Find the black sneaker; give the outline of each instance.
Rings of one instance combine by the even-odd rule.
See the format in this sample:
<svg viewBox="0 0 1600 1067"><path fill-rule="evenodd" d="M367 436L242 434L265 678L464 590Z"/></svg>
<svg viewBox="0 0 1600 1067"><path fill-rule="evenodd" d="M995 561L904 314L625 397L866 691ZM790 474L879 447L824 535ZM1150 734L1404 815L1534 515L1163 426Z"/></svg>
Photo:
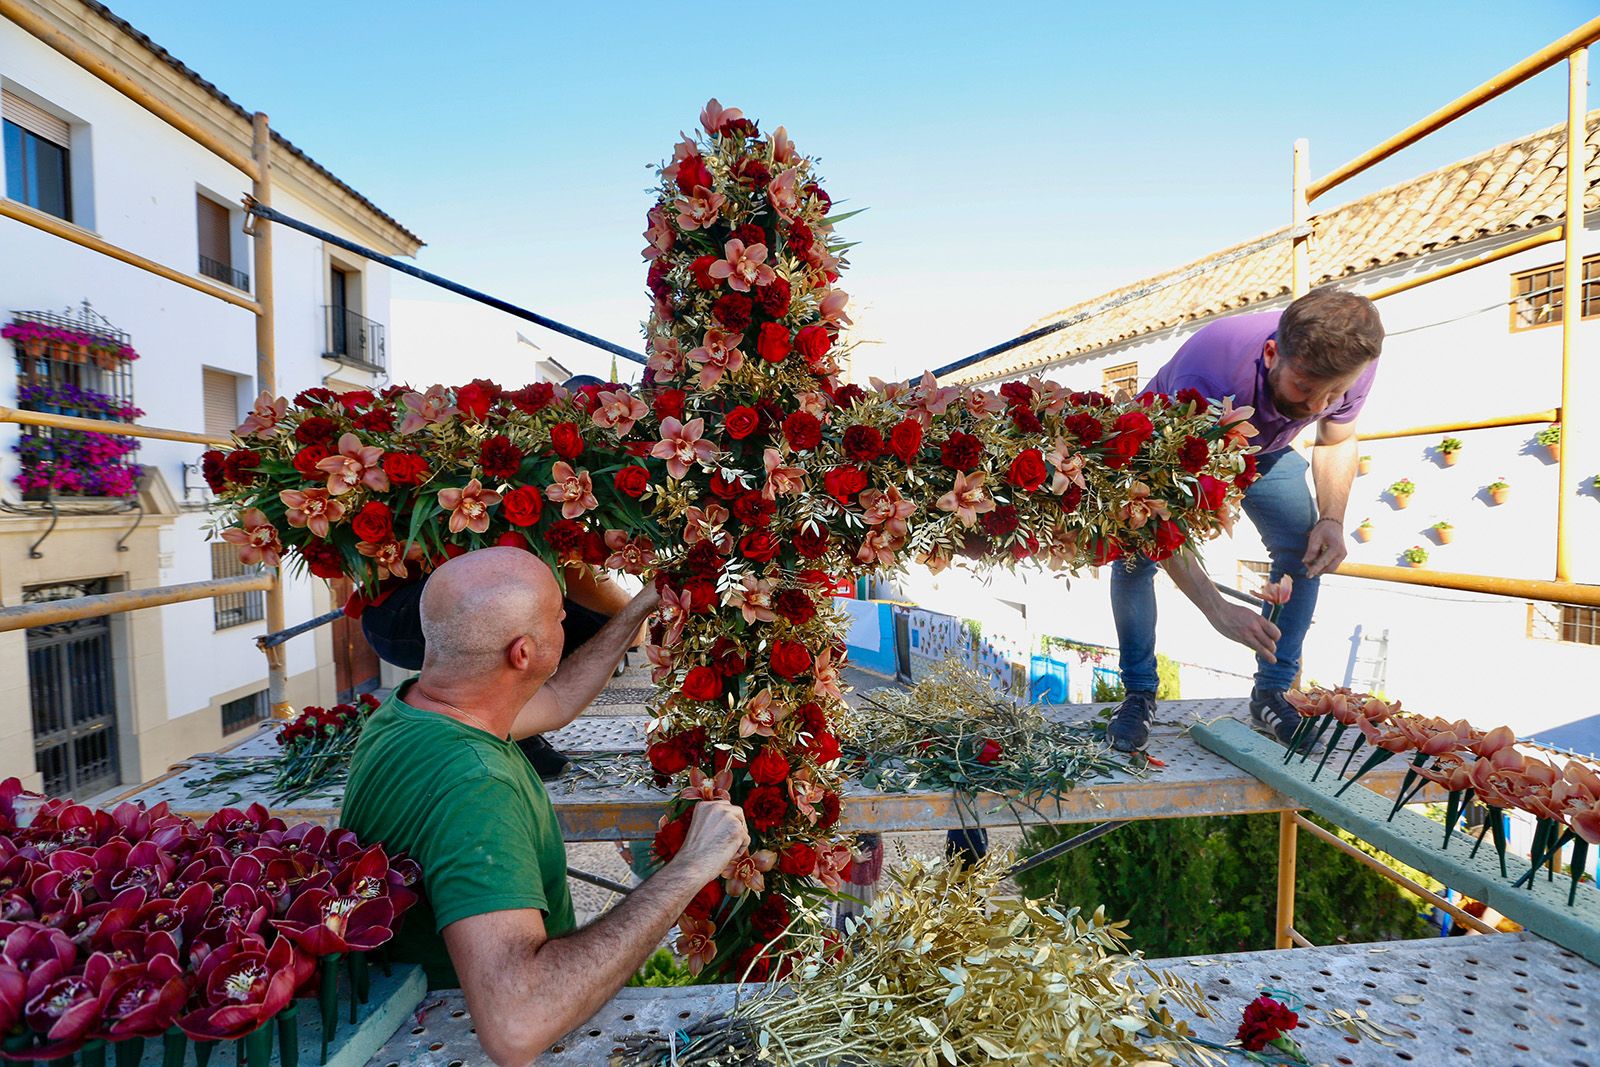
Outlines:
<svg viewBox="0 0 1600 1067"><path fill-rule="evenodd" d="M542 781L551 781L561 777L570 760L559 752L542 735L534 735L515 742L528 759Z"/></svg>
<svg viewBox="0 0 1600 1067"><path fill-rule="evenodd" d="M1130 691L1116 710L1107 726L1107 742L1114 749L1121 752L1131 753L1143 750L1149 738L1150 728L1157 701L1153 692Z"/></svg>
<svg viewBox="0 0 1600 1067"><path fill-rule="evenodd" d="M1283 690L1253 688L1250 701L1251 721L1258 730L1270 734L1281 744L1288 747L1303 718L1286 699ZM1314 745L1311 734L1307 734L1301 741L1297 751L1303 754L1313 754L1321 750L1321 746Z"/></svg>

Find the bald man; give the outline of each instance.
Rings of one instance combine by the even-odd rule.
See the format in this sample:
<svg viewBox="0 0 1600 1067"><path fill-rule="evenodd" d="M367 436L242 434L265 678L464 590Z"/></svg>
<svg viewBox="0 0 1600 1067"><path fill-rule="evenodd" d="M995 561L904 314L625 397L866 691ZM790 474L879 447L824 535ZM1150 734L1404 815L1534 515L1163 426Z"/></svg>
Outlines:
<svg viewBox="0 0 1600 1067"><path fill-rule="evenodd" d="M397 958L424 964L431 988L461 986L484 1051L498 1064L525 1064L607 1002L657 946L695 894L749 844L742 811L723 800L698 803L684 847L671 861L599 920L575 930L563 842L552 805L538 777L514 744L515 738L556 729L574 720L597 694L657 599L653 586L636 596L577 652L562 662L561 593L549 568L526 550L490 547L450 560L433 572L420 606L427 651L419 677L401 686L369 719L354 755L340 822L361 837L410 854L423 868L423 897L392 944Z"/></svg>

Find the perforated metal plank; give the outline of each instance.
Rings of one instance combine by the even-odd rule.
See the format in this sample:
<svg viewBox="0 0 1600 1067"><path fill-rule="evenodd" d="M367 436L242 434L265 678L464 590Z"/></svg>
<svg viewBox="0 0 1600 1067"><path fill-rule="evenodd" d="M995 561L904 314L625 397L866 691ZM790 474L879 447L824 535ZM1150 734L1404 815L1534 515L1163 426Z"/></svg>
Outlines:
<svg viewBox="0 0 1600 1067"><path fill-rule="evenodd" d="M580 753L612 753L643 752L645 748L645 728L649 718L642 716L589 717L584 715L565 727L544 736L554 747L563 752Z"/></svg>

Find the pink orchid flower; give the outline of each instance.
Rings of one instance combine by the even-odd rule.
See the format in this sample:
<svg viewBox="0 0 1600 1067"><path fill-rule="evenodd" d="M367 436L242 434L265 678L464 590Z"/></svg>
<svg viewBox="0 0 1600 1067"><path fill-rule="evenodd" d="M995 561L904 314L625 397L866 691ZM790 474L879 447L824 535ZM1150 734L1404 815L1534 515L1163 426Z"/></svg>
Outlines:
<svg viewBox="0 0 1600 1067"><path fill-rule="evenodd" d="M1068 401L1068 390L1058 383L1034 377L1026 382L1035 394L1035 403L1047 413L1058 413L1065 409Z"/></svg>
<svg viewBox="0 0 1600 1067"><path fill-rule="evenodd" d="M728 897L737 897L749 892L759 895L765 890L764 872L772 871L778 857L774 851L765 849L752 853L743 850L729 862L722 872Z"/></svg>
<svg viewBox="0 0 1600 1067"><path fill-rule="evenodd" d="M898 380L890 382L886 382L875 376L869 376L869 383L873 391L879 395L885 402L892 403L910 391L911 387L908 383Z"/></svg>
<svg viewBox="0 0 1600 1067"><path fill-rule="evenodd" d="M604 565L609 569L637 575L654 566L656 559L655 548L649 539L643 536L631 539L625 531L613 529L605 532L604 541L610 553Z"/></svg>
<svg viewBox="0 0 1600 1067"><path fill-rule="evenodd" d="M691 545L707 539L721 549L726 549L731 543L731 535L723 528L729 516L727 509L716 503L710 503L703 510L697 506L689 506L685 512L683 538L685 543Z"/></svg>
<svg viewBox="0 0 1600 1067"><path fill-rule="evenodd" d="M280 424L287 414L288 402L286 398L275 398L264 390L256 399L250 412L238 428L234 431L237 436L244 437L253 434L263 438L277 435L283 428Z"/></svg>
<svg viewBox="0 0 1600 1067"><path fill-rule="evenodd" d="M744 352L738 347L742 334L710 328L706 333L702 344L688 353L686 360L700 368L699 387L704 390L712 389L725 373L735 373L743 367L745 360Z"/></svg>
<svg viewBox="0 0 1600 1067"><path fill-rule="evenodd" d="M1085 463L1084 457L1073 452L1070 441L1063 437L1057 437L1047 458L1054 471L1049 490L1056 495L1064 495L1070 487L1075 485L1082 489L1087 488L1083 474Z"/></svg>
<svg viewBox="0 0 1600 1067"><path fill-rule="evenodd" d="M363 486L379 492L390 490L389 478L382 465L383 450L375 445L364 445L354 433L346 432L339 437L337 453L318 461L317 468L327 474L327 492L334 496L339 496Z"/></svg>
<svg viewBox="0 0 1600 1067"><path fill-rule="evenodd" d="M766 264L768 249L764 244L756 243L747 246L742 240L736 238L728 241L724 247L725 258L711 264L707 272L713 278L728 281L729 287L738 292L749 292L752 287L770 285L776 276L772 268Z"/></svg>
<svg viewBox="0 0 1600 1067"><path fill-rule="evenodd" d="M682 633L690 613L690 607L685 597L670 587L664 586L660 589L658 609L656 613L665 629L662 645L667 648L675 647L680 641Z"/></svg>
<svg viewBox="0 0 1600 1067"><path fill-rule="evenodd" d="M675 237L674 231L660 207L652 207L647 214L647 229L644 234L648 245L641 253L646 260L654 260L672 249Z"/></svg>
<svg viewBox="0 0 1600 1067"><path fill-rule="evenodd" d="M803 491L805 486L806 472L802 468L783 465L781 452L776 448L765 448L763 461L767 477L762 496L771 501L780 495L796 495Z"/></svg>
<svg viewBox="0 0 1600 1067"><path fill-rule="evenodd" d="M799 210L798 177L798 170L790 169L779 174L768 184L767 191L768 201L776 213L786 221L793 222Z"/></svg>
<svg viewBox="0 0 1600 1067"><path fill-rule="evenodd" d="M746 623L773 622L777 618L772 608L773 598L773 587L772 583L748 574L741 579L740 584L731 587L725 595L724 604L740 611Z"/></svg>
<svg viewBox="0 0 1600 1067"><path fill-rule="evenodd" d="M1149 485L1141 481L1135 481L1128 489L1129 498L1120 506L1117 513L1120 520L1129 524L1132 529L1140 529L1153 518L1170 519L1170 513L1166 504L1161 500L1152 498L1152 491Z"/></svg>
<svg viewBox="0 0 1600 1067"><path fill-rule="evenodd" d="M994 511L995 503L984 488L985 472L979 471L970 473L956 472L952 489L937 499L936 505L939 509L954 514L963 526L970 529L976 525L977 515Z"/></svg>
<svg viewBox="0 0 1600 1067"><path fill-rule="evenodd" d="M326 489L311 489L307 490L284 490L279 492L280 500L286 507L286 520L291 527L303 527L309 529L316 537L324 539L328 538L330 525L341 520L346 512L343 503L331 497Z"/></svg>
<svg viewBox="0 0 1600 1067"><path fill-rule="evenodd" d="M849 295L839 290L827 290L820 296L818 307L818 312L824 321L850 324L854 321L849 317L845 310L849 302Z"/></svg>
<svg viewBox="0 0 1600 1067"><path fill-rule="evenodd" d="M700 768L696 767L690 770L690 784L682 789L677 796L681 799L713 801L718 800L729 800L732 780L732 769L727 767L713 777L707 776Z"/></svg>
<svg viewBox="0 0 1600 1067"><path fill-rule="evenodd" d="M1252 406L1233 407L1233 396L1223 397L1218 415L1219 426L1244 439L1256 437L1258 430L1247 420L1255 413Z"/></svg>
<svg viewBox="0 0 1600 1067"><path fill-rule="evenodd" d="M831 399L826 393L815 390L799 392L794 397L794 402L797 410L806 412L815 416L825 422L829 421L829 417L835 405Z"/></svg>
<svg viewBox="0 0 1600 1067"><path fill-rule="evenodd" d="M693 138L680 131L680 140L674 147L673 161L662 171L663 177L670 182L674 182L682 164L690 159L699 157L699 149Z"/></svg>
<svg viewBox="0 0 1600 1067"><path fill-rule="evenodd" d="M739 734L742 739L752 736L773 737L776 726L788 717L790 708L775 702L771 689L767 687L749 699L739 725Z"/></svg>
<svg viewBox="0 0 1600 1067"><path fill-rule="evenodd" d="M403 394L402 400L407 410L398 428L398 434L407 435L430 425L441 424L460 412L454 404L448 390L437 384L429 387L425 393L413 390Z"/></svg>
<svg viewBox="0 0 1600 1067"><path fill-rule="evenodd" d="M1069 531L1057 529L1055 537L1051 540L1046 553L1046 564L1050 570L1056 571L1073 566L1079 554L1079 548L1076 535Z"/></svg>
<svg viewBox="0 0 1600 1067"><path fill-rule="evenodd" d="M552 467L553 482L546 489L547 500L562 505L562 515L564 519L575 519L598 506L598 501L594 494L591 476L587 470L575 470L566 460L558 460Z"/></svg>
<svg viewBox="0 0 1600 1067"><path fill-rule="evenodd" d="M648 661L652 667L652 683L658 685L671 675L674 665L674 658L667 648L652 644L645 644L644 649Z"/></svg>
<svg viewBox="0 0 1600 1067"><path fill-rule="evenodd" d="M636 423L646 415L649 409L645 403L625 390L601 391L596 394L597 406L591 417L594 425L614 429L619 438L626 437L631 431Z"/></svg>
<svg viewBox="0 0 1600 1067"><path fill-rule="evenodd" d="M719 220L721 209L725 202L725 196L697 186L692 196L676 198L675 205L678 212L677 221L679 227L684 230L691 231L711 226Z"/></svg>
<svg viewBox="0 0 1600 1067"><path fill-rule="evenodd" d="M863 520L870 526L891 523L897 520L905 520L915 513L916 504L904 498L897 487L892 486L882 490L871 488L863 491L858 498L863 510Z"/></svg>
<svg viewBox="0 0 1600 1067"><path fill-rule="evenodd" d="M817 865L813 875L824 886L835 891L841 890L844 884L844 873L849 867L853 859L848 847L836 844L830 848L818 849Z"/></svg>
<svg viewBox="0 0 1600 1067"><path fill-rule="evenodd" d="M996 414L1004 410L1006 406L1004 401L995 393L975 387L966 391L964 401L969 413L980 418Z"/></svg>
<svg viewBox="0 0 1600 1067"><path fill-rule="evenodd" d="M1280 579L1264 583L1258 593L1259 598L1267 604L1280 605L1287 604L1292 596L1293 586L1293 580L1291 575L1285 574Z"/></svg>
<svg viewBox="0 0 1600 1067"><path fill-rule="evenodd" d="M794 163L797 159L798 155L788 135L785 127L779 125L771 136L771 144L774 162L780 164Z"/></svg>
<svg viewBox="0 0 1600 1067"><path fill-rule="evenodd" d="M883 567L892 567L896 560L898 551L904 544L905 538L888 527L869 530L855 554L855 560L863 565Z"/></svg>
<svg viewBox="0 0 1600 1067"><path fill-rule="evenodd" d="M953 558L949 552L941 549L931 549L918 557L917 562L928 571L931 576L941 573L951 565Z"/></svg>
<svg viewBox="0 0 1600 1067"><path fill-rule="evenodd" d="M700 418L691 419L687 424L674 417L669 416L661 421L661 439L653 447L651 453L653 457L665 460L669 476L678 481L685 477L693 464L711 462L716 454L715 446L711 442L704 440L704 420Z"/></svg>
<svg viewBox="0 0 1600 1067"><path fill-rule="evenodd" d="M501 495L482 486L477 478L473 478L463 487L438 490L437 499L440 507L451 512L448 529L453 534L466 530L481 534L487 531L489 524L489 508L501 501Z"/></svg>
<svg viewBox="0 0 1600 1067"><path fill-rule="evenodd" d="M362 556L372 559L378 568L380 578L393 577L404 579L409 577L408 562L420 559L423 553L420 545L408 542L403 546L395 540L391 539L379 544L363 541L357 542L356 549Z"/></svg>
<svg viewBox="0 0 1600 1067"><path fill-rule="evenodd" d="M657 378L676 376L683 368L683 357L676 339L668 337L658 337L653 339L651 347L652 353L647 363L647 369L653 372Z"/></svg>
<svg viewBox="0 0 1600 1067"><path fill-rule="evenodd" d="M709 135L717 135L727 125L745 118L742 110L737 108L723 108L716 98L711 98L702 110L700 117L701 128Z"/></svg>
<svg viewBox="0 0 1600 1067"><path fill-rule="evenodd" d="M817 696L834 700L844 700L839 669L842 665L833 663L834 649L830 646L815 656L812 664L813 690Z"/></svg>
<svg viewBox="0 0 1600 1067"><path fill-rule="evenodd" d="M790 797L795 807L809 823L815 824L820 816L816 806L822 803L827 791L824 787L812 781L810 770L800 770L791 775L788 786Z"/></svg>
<svg viewBox="0 0 1600 1067"><path fill-rule="evenodd" d="M709 919L699 920L685 913L678 921L679 936L676 942L676 949L685 959L685 964L691 975L698 975L717 955L717 946L713 936L717 928Z"/></svg>
<svg viewBox="0 0 1600 1067"><path fill-rule="evenodd" d="M239 560L247 566L259 564L274 568L279 565L282 548L277 531L260 509L250 508L241 515L241 526L223 530L220 535L224 541L239 546Z"/></svg>

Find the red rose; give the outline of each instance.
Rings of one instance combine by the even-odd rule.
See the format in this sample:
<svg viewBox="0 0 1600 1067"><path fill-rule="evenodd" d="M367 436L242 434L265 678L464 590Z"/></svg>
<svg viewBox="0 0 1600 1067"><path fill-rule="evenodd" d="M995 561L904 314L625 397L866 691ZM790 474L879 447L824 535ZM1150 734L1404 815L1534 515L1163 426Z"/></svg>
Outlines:
<svg viewBox="0 0 1600 1067"><path fill-rule="evenodd" d="M1127 466L1138 452L1144 439L1135 433L1120 432L1107 439L1103 447L1106 451L1106 465L1112 469L1120 469Z"/></svg>
<svg viewBox="0 0 1600 1067"><path fill-rule="evenodd" d="M814 559L823 555L827 550L830 538L825 528L818 524L813 526L802 526L795 529L792 542L796 552L803 558Z"/></svg>
<svg viewBox="0 0 1600 1067"><path fill-rule="evenodd" d="M753 780L761 785L775 785L785 780L789 775L791 769L788 760L772 745L765 745L750 763L748 769Z"/></svg>
<svg viewBox="0 0 1600 1067"><path fill-rule="evenodd" d="M670 861L680 850L686 837L690 815L687 811L683 816L660 827L655 835L652 850L656 857L663 862Z"/></svg>
<svg viewBox="0 0 1600 1067"><path fill-rule="evenodd" d="M769 322L761 325L758 331L756 349L760 358L767 362L774 363L781 362L791 351L792 344L788 328L776 322Z"/></svg>
<svg viewBox="0 0 1600 1067"><path fill-rule="evenodd" d="M756 303L765 314L774 319L780 319L788 313L790 307L792 294L789 282L781 277L776 277L771 283L757 289Z"/></svg>
<svg viewBox="0 0 1600 1067"><path fill-rule="evenodd" d="M742 495L746 491L742 483L736 478L719 469L713 473L709 481L709 487L714 495L723 500L733 500Z"/></svg>
<svg viewBox="0 0 1600 1067"><path fill-rule="evenodd" d="M999 761L1002 754L1002 748L999 743L991 739L985 739L977 752L976 759L979 764L986 765L992 765Z"/></svg>
<svg viewBox="0 0 1600 1067"><path fill-rule="evenodd" d="M1180 449L1180 463L1183 469L1191 473L1197 473L1207 465L1210 456L1208 443L1198 436L1188 435Z"/></svg>
<svg viewBox="0 0 1600 1067"><path fill-rule="evenodd" d="M497 537L495 541L495 547L509 547L532 551L533 549L526 532L508 530Z"/></svg>
<svg viewBox="0 0 1600 1067"><path fill-rule="evenodd" d="M1104 566L1122 557L1125 550L1123 545L1114 539L1108 538L1098 538L1093 543L1094 552L1093 561L1094 566Z"/></svg>
<svg viewBox="0 0 1600 1067"><path fill-rule="evenodd" d="M727 412L724 418L724 425L727 435L735 440L743 440L756 430L760 422L760 416L754 408L741 404Z"/></svg>
<svg viewBox="0 0 1600 1067"><path fill-rule="evenodd" d="M803 589L790 588L778 591L773 598L773 608L774 612L795 625L803 625L811 620L816 614L816 605L811 595Z"/></svg>
<svg viewBox="0 0 1600 1067"><path fill-rule="evenodd" d="M770 893L763 897L751 914L750 925L758 940L763 943L770 942L781 935L790 923L790 916L788 904L780 894Z"/></svg>
<svg viewBox="0 0 1600 1067"><path fill-rule="evenodd" d="M686 394L683 390L674 388L666 388L656 392L652 402L652 409L658 421L670 417L682 419L685 407Z"/></svg>
<svg viewBox="0 0 1600 1067"><path fill-rule="evenodd" d="M871 426L856 425L848 428L843 435L842 446L847 456L859 463L870 463L877 459L884 451L884 443L881 433Z"/></svg>
<svg viewBox="0 0 1600 1067"><path fill-rule="evenodd" d="M941 461L946 467L963 472L969 472L978 465L983 455L982 445L975 436L956 430L941 446Z"/></svg>
<svg viewBox="0 0 1600 1067"><path fill-rule="evenodd" d="M816 826L821 830L827 830L837 823L841 809L841 800L837 793L830 791L825 793L821 802L822 810Z"/></svg>
<svg viewBox="0 0 1600 1067"><path fill-rule="evenodd" d="M557 554L559 558L565 559L570 558L581 551L585 532L582 526L574 520L561 519L555 522L544 531L544 539Z"/></svg>
<svg viewBox="0 0 1600 1067"><path fill-rule="evenodd" d="M768 656L772 672L789 681L809 669L812 659L810 652L802 643L791 641L779 640L774 643Z"/></svg>
<svg viewBox="0 0 1600 1067"><path fill-rule="evenodd" d="M1159 562L1171 557L1184 543L1184 533L1177 524L1169 520L1160 520L1155 529L1154 545L1145 551L1151 560Z"/></svg>
<svg viewBox="0 0 1600 1067"><path fill-rule="evenodd" d="M698 665L688 672L682 686L682 693L689 699L702 702L710 702L721 696L724 690L722 679L713 668Z"/></svg>
<svg viewBox="0 0 1600 1067"><path fill-rule="evenodd" d="M689 766L689 755L675 737L650 744L647 748L647 758L655 772L662 775L669 776L679 773Z"/></svg>
<svg viewBox="0 0 1600 1067"><path fill-rule="evenodd" d="M712 306L712 315L729 330L740 333L747 329L752 318L753 304L749 297L739 293L728 293L719 298Z"/></svg>
<svg viewBox="0 0 1600 1067"><path fill-rule="evenodd" d="M1041 450L1030 448L1022 451L1011 464L1006 479L1011 486L1030 492L1037 490L1043 483L1048 473Z"/></svg>
<svg viewBox="0 0 1600 1067"><path fill-rule="evenodd" d="M351 525L353 530L361 540L377 544L390 540L393 533L393 515L388 506L379 501L373 500L364 505L352 519Z"/></svg>
<svg viewBox="0 0 1600 1067"><path fill-rule="evenodd" d="M1199 505L1211 511L1219 511L1225 506L1227 498L1228 483L1209 475L1202 474L1198 477L1197 496Z"/></svg>
<svg viewBox="0 0 1600 1067"><path fill-rule="evenodd" d="M614 476L614 485L618 492L635 499L640 498L649 484L649 473L646 468L634 465L629 465L618 470Z"/></svg>
<svg viewBox="0 0 1600 1067"><path fill-rule="evenodd" d="M382 461L383 468L391 483L398 485L418 484L430 473L427 461L417 454L389 452L384 455Z"/></svg>
<svg viewBox="0 0 1600 1067"><path fill-rule="evenodd" d="M325 541L313 539L300 547L301 556L306 561L310 573L317 577L331 580L343 577L343 565L342 558L337 548Z"/></svg>
<svg viewBox="0 0 1600 1067"><path fill-rule="evenodd" d="M778 868L782 873L798 877L810 876L815 870L817 860L816 849L804 841L795 841L785 848L779 857Z"/></svg>
<svg viewBox="0 0 1600 1067"><path fill-rule="evenodd" d="M868 479L865 473L855 466L847 465L828 471L824 476L824 486L829 495L842 505L849 505L859 493L868 486Z"/></svg>
<svg viewBox="0 0 1600 1067"><path fill-rule="evenodd" d="M743 494L734 503L733 514L740 523L748 527L765 526L771 519L776 509L776 502L766 499L759 491L751 491Z"/></svg>
<svg viewBox="0 0 1600 1067"><path fill-rule="evenodd" d="M720 282L709 274L709 268L721 258L710 254L697 257L691 264L690 268L698 287L705 291L713 290L719 287Z"/></svg>
<svg viewBox="0 0 1600 1067"><path fill-rule="evenodd" d="M606 545L602 533L597 530L585 530L581 546L581 558L583 562L592 566L602 566L612 552Z"/></svg>
<svg viewBox="0 0 1600 1067"><path fill-rule="evenodd" d="M685 913L703 919L708 918L724 899L721 879L717 877L703 887L685 908Z"/></svg>
<svg viewBox="0 0 1600 1067"><path fill-rule="evenodd" d="M774 558L781 549L780 542L768 530L760 529L747 534L739 540L739 552L746 558L755 562L767 562Z"/></svg>
<svg viewBox="0 0 1600 1067"><path fill-rule="evenodd" d="M1203 410L1209 405L1206 397L1199 390L1192 388L1179 389L1176 395L1176 403L1181 404L1195 404L1197 410Z"/></svg>
<svg viewBox="0 0 1600 1067"><path fill-rule="evenodd" d="M805 749L818 764L825 765L840 758L842 753L836 737L830 730L823 730L813 736L812 740L806 744Z"/></svg>
<svg viewBox="0 0 1600 1067"><path fill-rule="evenodd" d="M814 363L827 354L832 345L832 340L824 328L817 323L802 328L794 334L793 346L809 364Z"/></svg>
<svg viewBox="0 0 1600 1067"><path fill-rule="evenodd" d="M676 182L681 192L692 196L696 188L712 189L713 179L708 167L699 155L692 155L679 163L676 175Z"/></svg>
<svg viewBox="0 0 1600 1067"><path fill-rule="evenodd" d="M1113 427L1117 432L1130 434L1138 438L1141 443L1153 434L1154 428L1150 418L1142 411L1129 411L1118 417Z"/></svg>
<svg viewBox="0 0 1600 1067"><path fill-rule="evenodd" d="M560 457L570 460L576 458L585 450L580 429L575 422L565 421L550 427L552 447Z"/></svg>
<svg viewBox="0 0 1600 1067"><path fill-rule="evenodd" d="M501 502L502 516L514 526L525 527L536 525L542 514L544 494L536 488L529 486L519 486L504 494Z"/></svg>
<svg viewBox="0 0 1600 1067"><path fill-rule="evenodd" d="M499 386L485 379L475 379L466 385L459 387L456 392L456 406L469 418L480 421L485 417L495 401L501 395L502 391Z"/></svg>
<svg viewBox="0 0 1600 1067"><path fill-rule="evenodd" d="M891 430L889 447L901 461L908 464L912 463L920 450L924 432L921 424L914 420L908 419L899 423Z"/></svg>
<svg viewBox="0 0 1600 1067"><path fill-rule="evenodd" d="M741 804L745 812L748 825L753 830L764 832L772 829L781 823L788 811L789 805L785 790L776 786L760 786L750 791Z"/></svg>
<svg viewBox="0 0 1600 1067"><path fill-rule="evenodd" d="M821 441L822 424L817 417L806 411L796 411L785 418L783 424L783 433L790 446L801 451L809 450L816 447Z"/></svg>
<svg viewBox="0 0 1600 1067"><path fill-rule="evenodd" d="M292 459L292 466L301 476L309 480L322 481L326 479L326 472L320 470L316 465L331 453L324 444L311 444L299 450Z"/></svg>
<svg viewBox="0 0 1600 1067"><path fill-rule="evenodd" d="M1085 412L1079 412L1066 416L1063 422L1064 428L1076 438L1078 442L1084 445L1091 445L1098 441L1103 433L1103 426L1097 417Z"/></svg>
<svg viewBox="0 0 1600 1067"><path fill-rule="evenodd" d="M483 475L488 478L503 479L514 477L518 472L524 454L512 444L505 435L497 434L486 439L480 447L479 460Z"/></svg>
<svg viewBox="0 0 1600 1067"><path fill-rule="evenodd" d="M312 444L325 443L333 439L338 430L338 426L333 419L321 416L314 416L303 421L297 426L294 432L295 439L302 444Z"/></svg>

